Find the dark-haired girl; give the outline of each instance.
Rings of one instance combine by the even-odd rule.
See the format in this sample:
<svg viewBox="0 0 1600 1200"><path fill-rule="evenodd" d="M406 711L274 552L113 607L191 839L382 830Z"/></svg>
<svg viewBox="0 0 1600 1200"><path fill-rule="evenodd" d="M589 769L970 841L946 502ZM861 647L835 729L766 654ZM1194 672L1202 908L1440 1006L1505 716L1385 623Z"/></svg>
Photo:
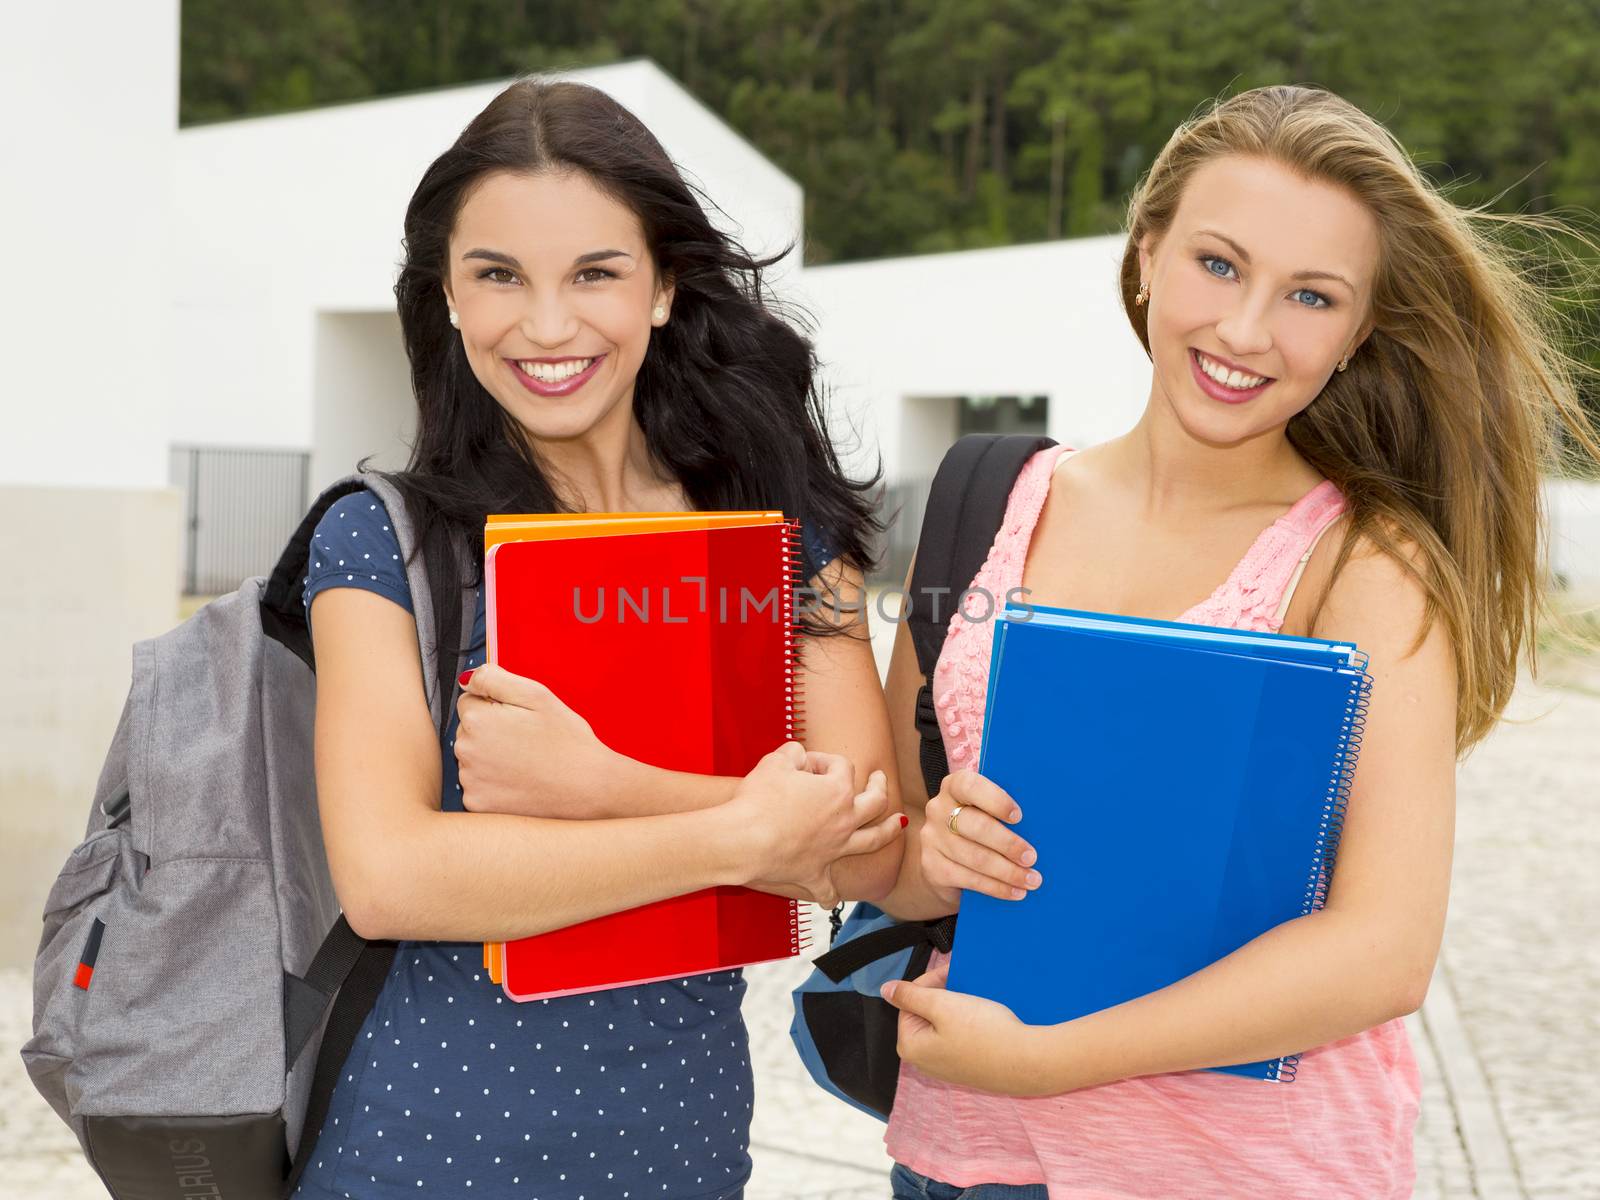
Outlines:
<svg viewBox="0 0 1600 1200"><path fill-rule="evenodd" d="M666 772L617 755L540 683L485 665L481 549L462 580L453 549L479 546L486 513L780 508L805 522L805 575L816 590L858 600L872 522L865 487L844 477L822 424L810 344L763 303L763 267L714 228L658 143L633 116L595 88L525 79L505 90L428 169L405 215L405 262L396 289L420 418L409 467L395 476L426 552L435 592L458 587L477 605L469 678L440 756L424 693L406 578L384 506L369 492L347 497L319 525L306 589L319 672L315 762L325 839L340 901L360 934L401 942L393 969L346 1062L299 1194L324 1197L737 1197L748 1175L752 1084L738 970L517 1005L481 976L479 941L523 937L707 886L740 883L820 902L885 895L897 872L902 819L887 798L892 755L886 712L859 606L815 606L799 675L810 700L805 745L785 743L742 780ZM636 684L631 664L596 663L624 688Z"/></svg>

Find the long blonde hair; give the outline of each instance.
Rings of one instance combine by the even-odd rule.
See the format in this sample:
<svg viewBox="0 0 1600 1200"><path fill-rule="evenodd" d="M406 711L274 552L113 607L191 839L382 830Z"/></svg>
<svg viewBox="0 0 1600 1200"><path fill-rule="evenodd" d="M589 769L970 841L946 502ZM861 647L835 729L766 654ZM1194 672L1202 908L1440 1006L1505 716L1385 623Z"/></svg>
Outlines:
<svg viewBox="0 0 1600 1200"><path fill-rule="evenodd" d="M1535 282L1524 254L1494 234L1509 228L1576 234L1560 221L1457 207L1426 180L1391 133L1349 102L1322 89L1273 85L1248 91L1212 106L1176 130L1132 195L1119 282L1128 319L1149 353L1145 309L1132 302L1139 284L1138 242L1169 229L1188 178L1201 164L1223 155L1252 155L1282 164L1305 177L1342 186L1374 212L1380 231L1380 261L1372 298L1374 331L1312 403L1288 422L1287 437L1296 450L1342 490L1349 503L1349 527L1333 566L1330 585L1362 535L1420 582L1428 599L1422 634L1441 617L1452 642L1457 672L1457 753L1464 753L1492 730L1511 696L1523 648L1536 668L1535 628L1547 605L1548 514L1544 511L1541 477L1586 454L1600 462L1600 439L1578 401L1577 380L1586 368L1568 352L1554 287ZM1406 543L1419 552L1414 566Z"/></svg>

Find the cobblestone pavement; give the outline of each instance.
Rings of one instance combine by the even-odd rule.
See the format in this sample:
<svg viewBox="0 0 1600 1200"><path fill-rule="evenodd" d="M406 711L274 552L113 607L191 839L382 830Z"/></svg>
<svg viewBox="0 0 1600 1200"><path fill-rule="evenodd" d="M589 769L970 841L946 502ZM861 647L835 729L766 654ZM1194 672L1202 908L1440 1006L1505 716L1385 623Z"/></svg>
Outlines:
<svg viewBox="0 0 1600 1200"><path fill-rule="evenodd" d="M1593 1082L1600 1053L1600 947L1592 932L1600 899L1600 661L1565 666L1552 686L1519 688L1505 724L1461 766L1453 895L1444 952L1426 1005L1407 1021L1424 1077L1423 1110L1417 1133L1418 1197L1424 1200L1594 1200L1600 1193L1600 1087ZM751 970L748 1007L759 1092L752 1138L756 1168L748 1200L864 1200L888 1195L880 1124L821 1093L805 1076L788 1043L789 992L807 968L799 961ZM28 1033L28 983L23 971L0 970L0 1061L0 1197L84 1200L104 1195L69 1134L32 1090L15 1051Z"/></svg>

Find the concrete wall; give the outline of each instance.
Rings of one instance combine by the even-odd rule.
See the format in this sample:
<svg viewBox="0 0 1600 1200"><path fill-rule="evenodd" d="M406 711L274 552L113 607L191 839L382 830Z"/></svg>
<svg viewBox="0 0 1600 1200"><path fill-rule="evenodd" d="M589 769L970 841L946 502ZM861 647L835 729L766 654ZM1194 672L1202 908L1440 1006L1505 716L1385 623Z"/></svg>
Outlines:
<svg viewBox="0 0 1600 1200"><path fill-rule="evenodd" d="M795 293L817 321L819 353L827 368L834 406L846 420L860 423L867 451L881 450L888 477L931 474L953 430L953 411L947 398L964 395L1048 395L1049 433L1059 441L1081 446L1122 433L1139 418L1148 392L1151 366L1121 310L1115 282L1123 238L1112 236L811 268L801 274Z"/></svg>
<svg viewBox="0 0 1600 1200"><path fill-rule="evenodd" d="M131 680L131 644L169 629L176 620L181 516L178 493L168 489L103 489L0 486L0 560L14 566L0 575L0 658L7 666L0 691L0 966L28 962L38 940L41 900L70 849L83 836L95 783Z"/></svg>
<svg viewBox="0 0 1600 1200"><path fill-rule="evenodd" d="M404 468L414 436L416 413L397 314L390 312L376 313L325 313L317 315L314 357L315 370L312 417L310 487L313 493L352 470L364 456L373 455L371 466L383 469Z"/></svg>
<svg viewBox="0 0 1600 1200"><path fill-rule="evenodd" d="M0 53L0 156L6 167L0 194L0 228L6 229L6 284L0 288L0 343L5 355L0 484L153 487L164 484L171 398L169 308L164 283L170 269L171 172L176 131L178 0L121 4L102 2L81 5L7 4Z"/></svg>
<svg viewBox="0 0 1600 1200"><path fill-rule="evenodd" d="M129 683L131 642L168 628L176 617L180 538L178 496L166 488L172 402L172 325L169 293L172 166L176 141L178 14L177 0L116 4L100 0L83 5L9 4L0 49L0 148L7 179L0 191L0 228L7 229L6 285L0 288L0 343L7 369L0 404L0 560L0 661L5 665L0 707L0 964L24 963L35 949L43 891L84 829L93 786Z"/></svg>
<svg viewBox="0 0 1600 1200"><path fill-rule="evenodd" d="M1600 481L1556 480L1546 483L1545 493L1550 519L1550 554L1552 574L1565 581L1575 596L1582 597L1588 602L1600 602Z"/></svg>

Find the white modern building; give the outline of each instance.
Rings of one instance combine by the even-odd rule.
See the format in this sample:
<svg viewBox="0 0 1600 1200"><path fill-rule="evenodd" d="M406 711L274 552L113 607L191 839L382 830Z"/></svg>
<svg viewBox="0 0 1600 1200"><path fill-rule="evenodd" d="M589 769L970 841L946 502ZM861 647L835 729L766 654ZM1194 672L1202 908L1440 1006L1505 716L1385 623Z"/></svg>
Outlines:
<svg viewBox="0 0 1600 1200"><path fill-rule="evenodd" d="M173 316L177 343L171 441L185 447L288 450L303 456L306 482L314 490L374 452L380 465L403 464L413 407L392 292L403 209L425 166L504 85L495 83L184 130L177 136ZM1114 285L1119 238L1096 239L803 270L795 249L772 275L776 288L812 315L841 429L859 433L860 466L881 452L889 480L926 478L966 420L1015 419L1067 439L1098 438L1123 430L1138 414L1147 363L1119 310ZM734 233L753 251L772 254L801 241L801 188L652 63L635 61L576 73L644 117L688 176L723 209ZM174 460L174 483L249 469L253 495L275 476L290 482L284 512L299 505L295 460L191 455ZM187 552L208 556L203 527ZM281 538L282 519L261 536Z"/></svg>

